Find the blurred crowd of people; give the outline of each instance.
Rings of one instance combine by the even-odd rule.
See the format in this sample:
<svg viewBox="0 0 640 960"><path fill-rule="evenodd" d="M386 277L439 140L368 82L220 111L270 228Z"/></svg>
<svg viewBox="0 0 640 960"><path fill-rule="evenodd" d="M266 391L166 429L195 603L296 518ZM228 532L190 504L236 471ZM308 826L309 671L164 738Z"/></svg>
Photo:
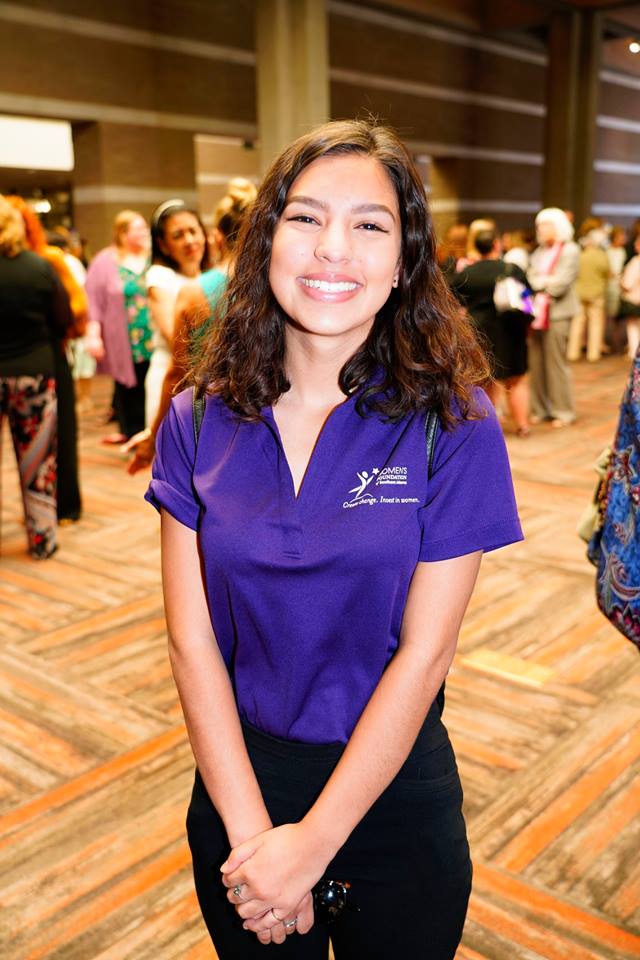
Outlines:
<svg viewBox="0 0 640 960"><path fill-rule="evenodd" d="M570 365L585 355L588 362L598 362L604 354L619 352L626 348L630 357L634 357L640 342L640 219L636 221L628 234L624 227L607 225L598 217L588 217L575 233L572 213L558 208L546 208L537 213L534 230L518 230L500 234L494 219L477 219L469 225L458 223L449 228L439 250L439 262L454 294L470 314L492 360L495 380L486 389L501 415L507 408L519 437L529 436L531 426L547 421L555 428L567 427L576 420ZM498 296L498 287L508 277L518 284L522 303L512 303L505 309Z"/></svg>
<svg viewBox="0 0 640 960"><path fill-rule="evenodd" d="M179 199L168 199L154 211L149 224L137 210L123 210L115 217L112 242L87 264L80 259L73 233L61 226L47 235L32 207L19 196L0 196L0 423L7 416L20 476L29 553L40 560L56 553L58 524L78 522L82 512L77 449L77 417L92 409L91 382L96 373L109 375L113 382L112 408L107 421L117 423L118 431L104 437L104 442L118 444L133 454L129 469L133 473L153 460L154 436L170 401L173 386L183 377L191 352L214 315L233 265L234 249L242 221L257 192L252 182L236 177L214 211L211 230L207 232L197 212Z"/></svg>
<svg viewBox="0 0 640 960"><path fill-rule="evenodd" d="M112 243L86 263L75 234L62 226L47 234L29 203L17 196L0 197L0 411L9 421L20 477L29 550L36 559L51 556L57 548L56 525L77 522L82 512L77 453L77 416L92 410L91 384L96 373L108 375L114 381L110 419L118 428L103 438L129 454L128 469L132 474L150 464L154 454L154 439L174 391L222 302L240 228L257 190L251 182L236 177L214 211L209 232L197 212L179 199L169 199L156 209L149 222L136 210L123 210L114 218ZM548 420L554 428L569 425L576 419L569 364L585 354L588 361L598 361L604 352L619 352L626 345L632 357L640 342L640 219L629 234L621 227L607 227L595 216L582 223L575 239L570 213L549 207L537 215L534 229L499 233L495 220L482 219L449 227L439 249L439 263L455 297L470 314L493 363L494 380L486 385L488 394L502 415L509 413L517 436L528 437L531 425ZM524 303L505 309L498 304L496 290L507 275L520 287ZM535 314L542 303L544 323Z"/></svg>

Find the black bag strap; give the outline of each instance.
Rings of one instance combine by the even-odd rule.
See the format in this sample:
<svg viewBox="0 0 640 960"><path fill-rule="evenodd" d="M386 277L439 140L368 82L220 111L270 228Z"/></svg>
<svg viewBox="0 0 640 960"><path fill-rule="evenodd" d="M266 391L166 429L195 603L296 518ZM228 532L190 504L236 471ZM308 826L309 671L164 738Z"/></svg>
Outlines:
<svg viewBox="0 0 640 960"><path fill-rule="evenodd" d="M439 421L437 414L433 410L429 410L426 415L425 420L425 435L427 459L428 479L432 477L435 446L438 433ZM192 407L194 435L196 451L197 449L200 432L205 410L206 398L204 394L199 394L194 387L192 398Z"/></svg>
<svg viewBox="0 0 640 960"><path fill-rule="evenodd" d="M425 424L425 434L427 458L428 480L432 478L435 445L438 433L439 421L436 411L430 410L426 413Z"/></svg>
<svg viewBox="0 0 640 960"><path fill-rule="evenodd" d="M194 386L192 398L192 404L193 424L196 452L197 448L201 426L205 410L206 398L204 394L199 394Z"/></svg>

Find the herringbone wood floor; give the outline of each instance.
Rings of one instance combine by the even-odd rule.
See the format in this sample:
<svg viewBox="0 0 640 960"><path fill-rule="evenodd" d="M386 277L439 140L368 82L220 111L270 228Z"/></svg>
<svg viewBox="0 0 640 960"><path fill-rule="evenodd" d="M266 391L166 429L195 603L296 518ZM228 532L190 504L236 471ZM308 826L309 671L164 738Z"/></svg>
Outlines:
<svg viewBox="0 0 640 960"><path fill-rule="evenodd" d="M200 960L213 956L195 905L183 825L193 766L167 661L159 575L158 523L141 498L147 478L126 476L119 453L101 446L96 416L83 423L81 446L85 515L80 525L62 530L60 554L40 565L25 556L14 465L6 436L3 446L2 553L0 560L0 953L4 960ZM459 960L606 960L640 957L640 777L640 676L637 655L594 608L592 571L573 530L595 482L591 462L611 437L627 362L616 358L575 368L580 422L567 432L540 426L528 441L508 440L527 542L488 556L462 632L459 652L449 680L446 718L459 755L475 869L475 885Z"/></svg>

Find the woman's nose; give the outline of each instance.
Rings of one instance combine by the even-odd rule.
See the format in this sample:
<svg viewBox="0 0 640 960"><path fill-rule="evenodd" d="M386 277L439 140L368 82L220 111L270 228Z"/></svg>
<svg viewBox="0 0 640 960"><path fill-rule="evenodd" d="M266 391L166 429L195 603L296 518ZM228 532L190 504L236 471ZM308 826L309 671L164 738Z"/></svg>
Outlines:
<svg viewBox="0 0 640 960"><path fill-rule="evenodd" d="M316 247L316 256L321 259L331 262L341 262L349 260L351 256L351 244L348 231L337 225L329 225L322 232L319 238Z"/></svg>

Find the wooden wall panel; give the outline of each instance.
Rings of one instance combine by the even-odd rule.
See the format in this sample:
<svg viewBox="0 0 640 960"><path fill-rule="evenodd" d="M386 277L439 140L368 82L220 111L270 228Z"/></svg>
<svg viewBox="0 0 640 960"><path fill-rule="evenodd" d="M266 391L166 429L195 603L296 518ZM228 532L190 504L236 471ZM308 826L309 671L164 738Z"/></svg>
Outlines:
<svg viewBox="0 0 640 960"><path fill-rule="evenodd" d="M82 37L0 21L0 55L3 65L1 91L71 100L132 109L157 110L169 113L218 117L250 122L255 120L254 67L177 54L162 54L149 48L90 37Z"/></svg>
<svg viewBox="0 0 640 960"><path fill-rule="evenodd" d="M41 28L0 21L0 59L3 65L1 91L38 96L83 101L134 108L156 109L154 65L154 51L146 48L89 37L79 37Z"/></svg>
<svg viewBox="0 0 640 960"><path fill-rule="evenodd" d="M640 175L627 175L619 173L596 172L594 176L594 202L600 204L640 204Z"/></svg>
<svg viewBox="0 0 640 960"><path fill-rule="evenodd" d="M502 56L479 48L475 53L474 89L479 92L537 103L544 104L546 93L546 66L533 63L513 57Z"/></svg>
<svg viewBox="0 0 640 960"><path fill-rule="evenodd" d="M542 153L544 130L544 118L479 107L474 107L471 114L473 125L472 137L475 145L486 148L532 152L538 154Z"/></svg>
<svg viewBox="0 0 640 960"><path fill-rule="evenodd" d="M155 101L156 109L179 114L190 114L206 117L227 118L232 121L252 123L256 122L255 70L252 66L201 59L184 55L173 54L156 61Z"/></svg>
<svg viewBox="0 0 640 960"><path fill-rule="evenodd" d="M84 0L21 0L21 6L34 10L33 21L36 26L38 22L38 10L102 21L111 24L187 38L249 50L254 49L254 12L256 0L174 0L91 0L90 5Z"/></svg>
<svg viewBox="0 0 640 960"><path fill-rule="evenodd" d="M453 43L405 30L396 30L362 20L332 14L330 18L330 58L332 66L403 80L436 85L455 90L465 90L478 94L486 94L544 104L546 67L474 47L472 39L468 45Z"/></svg>
<svg viewBox="0 0 640 960"><path fill-rule="evenodd" d="M458 160L459 187L462 197L469 198L540 202L541 194L542 168L537 166L515 164L489 160L465 159Z"/></svg>
<svg viewBox="0 0 640 960"><path fill-rule="evenodd" d="M628 131L605 128L599 126L597 130L596 153L596 158L623 162L634 163L640 162L640 134Z"/></svg>
<svg viewBox="0 0 640 960"><path fill-rule="evenodd" d="M453 88L464 89L470 85L473 78L473 66L472 51L466 47L434 40L420 34L390 29L355 18L349 18L332 14L329 19L329 49L331 66L412 81L442 85Z"/></svg>
<svg viewBox="0 0 640 960"><path fill-rule="evenodd" d="M640 121L640 90L614 83L600 82L599 113L609 116L613 116L631 120Z"/></svg>
<svg viewBox="0 0 640 960"><path fill-rule="evenodd" d="M357 85L331 81L331 108L333 118L363 116L372 113L395 127L404 138L414 140L426 140L448 143L471 143L471 106L464 104L450 103L445 105L440 101Z"/></svg>
<svg viewBox="0 0 640 960"><path fill-rule="evenodd" d="M0 93L85 101L99 106L142 110L180 117L196 116L246 124L249 133L256 122L255 69L251 64L232 64L189 53L163 52L129 38L116 41L100 36L84 36L46 22L46 14L85 18L140 31L151 31L170 39L226 45L251 54L255 48L254 14L256 0L174 0L98 0L88 6L85 0L25 0L21 7L34 13L29 25L0 19L0 59L3 68ZM330 59L333 70L353 70L365 76L355 85L338 78L331 83L332 116L356 116L371 111L398 128L409 139L494 150L543 152L543 118L502 108L464 103L373 87L373 80L395 80L543 105L545 92L546 65L528 61L526 51L519 57L479 47L488 36L467 34L468 44L452 42L456 27L450 39L430 37L411 29L411 12L461 25L464 20L472 30L479 7L475 0L446 9L418 0L391 4L392 10L409 26L398 30L334 8L329 15ZM151 187L184 183L178 151L179 137L145 134L141 127L134 150L131 131L122 133L123 148L105 171L102 158L94 157L95 177L87 182ZM513 165L474 167L473 163L459 165L461 179L454 192L462 199L476 197L506 201L538 199L539 170ZM638 163L640 138L636 133L598 129L597 159ZM608 82L601 83L600 113L640 120L640 100L636 91ZM597 177L595 202L638 204L637 180L624 174L611 173ZM201 172L221 175L231 172L205 160ZM77 186L86 183L86 163L79 165ZM210 186L204 202L210 204L217 191ZM508 42L497 33L497 44ZM183 149L191 156L186 140Z"/></svg>
<svg viewBox="0 0 640 960"><path fill-rule="evenodd" d="M117 124L99 123L87 125L76 130L74 136L74 147L77 151L76 170L83 175L76 185L89 185L102 184L137 187L193 188L195 175L193 134L187 131ZM90 141L86 154L83 146L85 138ZM99 160L93 177L93 164L95 159Z"/></svg>

